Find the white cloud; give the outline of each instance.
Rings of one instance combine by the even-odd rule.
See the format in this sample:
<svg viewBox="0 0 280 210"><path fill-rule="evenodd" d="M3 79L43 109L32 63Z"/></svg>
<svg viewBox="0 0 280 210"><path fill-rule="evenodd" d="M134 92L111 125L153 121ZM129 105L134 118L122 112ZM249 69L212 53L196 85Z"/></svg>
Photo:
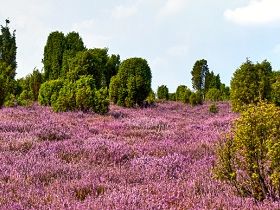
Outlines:
<svg viewBox="0 0 280 210"><path fill-rule="evenodd" d="M188 0L167 0L162 8L160 9L159 14L161 16L168 16L177 14L182 11L185 7Z"/></svg>
<svg viewBox="0 0 280 210"><path fill-rule="evenodd" d="M136 15L138 11L136 6L127 7L122 5L119 5L114 8L112 12L112 16L117 19L127 18Z"/></svg>
<svg viewBox="0 0 280 210"><path fill-rule="evenodd" d="M258 25L271 24L275 23L280 22L280 1L278 0L250 0L249 4L247 6L238 8L231 10L229 9L224 12L224 16L229 20L235 23L242 25Z"/></svg>

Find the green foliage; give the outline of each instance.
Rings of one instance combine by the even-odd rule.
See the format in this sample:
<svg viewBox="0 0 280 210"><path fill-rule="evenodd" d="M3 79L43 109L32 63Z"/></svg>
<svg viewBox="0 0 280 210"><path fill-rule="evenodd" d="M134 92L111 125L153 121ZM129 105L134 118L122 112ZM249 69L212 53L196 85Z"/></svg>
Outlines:
<svg viewBox="0 0 280 210"><path fill-rule="evenodd" d="M202 104L202 95L201 93L197 91L198 92L195 92L191 93L190 97L189 98L189 103L193 106Z"/></svg>
<svg viewBox="0 0 280 210"><path fill-rule="evenodd" d="M47 42L44 48L44 56L43 60L44 68L44 77L45 81L50 80L54 80L59 78L61 74L62 67L63 55L65 48L66 43L65 42L65 37L63 33L61 32L56 31L51 33L50 33L48 37Z"/></svg>
<svg viewBox="0 0 280 210"><path fill-rule="evenodd" d="M280 134L279 130L280 126L280 109L273 104L261 102L256 105L249 105L246 110L242 113L240 118L236 122L231 132L233 135L228 136L225 141L220 144L217 151L217 160L214 172L217 178L225 181L234 186L238 193L243 196L249 196L254 198L257 200L262 200L266 198L279 199L280 193Z"/></svg>
<svg viewBox="0 0 280 210"><path fill-rule="evenodd" d="M157 95L158 99L167 100L169 99L169 91L166 85L162 85L158 87L157 91Z"/></svg>
<svg viewBox="0 0 280 210"><path fill-rule="evenodd" d="M176 100L179 101L183 102L184 103L188 103L190 102L190 98L191 94L192 94L190 89L187 86L181 85L177 87L176 94Z"/></svg>
<svg viewBox="0 0 280 210"><path fill-rule="evenodd" d="M272 85L272 89L271 96L272 100L276 105L280 106L280 76L279 79L275 81Z"/></svg>
<svg viewBox="0 0 280 210"><path fill-rule="evenodd" d="M155 94L153 90L151 90L148 96L145 101L147 105L154 105L156 101L156 99Z"/></svg>
<svg viewBox="0 0 280 210"><path fill-rule="evenodd" d="M93 109L94 105L95 89L95 85L94 80L92 76L83 76L77 81L76 82L76 106L79 110L86 111Z"/></svg>
<svg viewBox="0 0 280 210"><path fill-rule="evenodd" d="M40 105L49 106L53 104L53 102L55 102L59 94L60 89L63 87L63 80L59 79L57 80L51 80L46 82L41 85L39 92L38 100Z"/></svg>
<svg viewBox="0 0 280 210"><path fill-rule="evenodd" d="M194 90L202 92L205 90L206 75L209 74L209 70L207 62L208 61L203 59L201 60L196 61L191 72L192 76L192 83Z"/></svg>
<svg viewBox="0 0 280 210"><path fill-rule="evenodd" d="M210 88L207 92L205 98L206 100L213 101L220 101L222 98L222 94L220 90L216 88Z"/></svg>
<svg viewBox="0 0 280 210"><path fill-rule="evenodd" d="M204 92L206 93L212 88L220 89L221 85L220 77L219 74L217 75L216 76L212 70L210 73L208 72L205 77L205 85Z"/></svg>
<svg viewBox="0 0 280 210"><path fill-rule="evenodd" d="M7 107L15 107L17 104L17 100L14 94L8 94L5 99L4 106Z"/></svg>
<svg viewBox="0 0 280 210"><path fill-rule="evenodd" d="M119 68L118 74L112 78L110 86L110 97L114 104L117 100L117 104L121 106L132 107L137 105L141 106L149 94L151 89L151 71L149 66L146 60L141 58L131 58L122 62Z"/></svg>
<svg viewBox="0 0 280 210"><path fill-rule="evenodd" d="M19 96L17 100L18 105L23 106L28 106L32 105L33 100L33 96L31 91L25 90L23 90L23 91Z"/></svg>
<svg viewBox="0 0 280 210"><path fill-rule="evenodd" d="M215 113L213 114L218 113L219 110L216 104L214 103L210 105L209 110L210 113Z"/></svg>
<svg viewBox="0 0 280 210"><path fill-rule="evenodd" d="M240 66L235 72L231 81L231 92L230 96L232 104L233 111L242 111L247 104L253 103L255 104L261 100L268 99L270 98L271 87L270 82L270 78L272 71L270 63L265 60L261 63L254 64L249 60L248 60Z"/></svg>
<svg viewBox="0 0 280 210"><path fill-rule="evenodd" d="M172 101L176 101L176 93L169 93L169 100Z"/></svg>
<svg viewBox="0 0 280 210"><path fill-rule="evenodd" d="M7 78L1 74L0 75L0 108L4 103L5 99L8 94L7 91Z"/></svg>
<svg viewBox="0 0 280 210"><path fill-rule="evenodd" d="M80 76L86 75L90 75L94 78L95 82L96 88L99 89L102 87L106 87L105 74L106 66L108 59L108 49L104 48L104 49L95 48L97 49L93 49L82 51L76 54L76 55L71 61L69 65L69 72L67 76L68 78L69 79L73 81L78 80Z"/></svg>
<svg viewBox="0 0 280 210"><path fill-rule="evenodd" d="M16 41L15 32L14 30L12 34L10 31L10 27L9 29L8 25L10 21L8 20L6 20L6 26L2 26L1 24L0 44L0 61L1 65L6 65L6 69L5 67L6 72L4 73L2 67L0 73L3 74L11 79L14 79L16 73L15 72L17 66L16 59L16 50L17 52Z"/></svg>
<svg viewBox="0 0 280 210"><path fill-rule="evenodd" d="M109 106L110 102L108 98L108 89L106 88L101 88L101 89L95 92L94 103L94 111L95 113L104 114L108 112L109 110Z"/></svg>
<svg viewBox="0 0 280 210"><path fill-rule="evenodd" d="M120 56L118 55L114 55L114 54L110 56L107 61L105 70L104 74L106 82L107 89L108 88L109 88L111 78L117 74L118 72L118 71L120 64Z"/></svg>
<svg viewBox="0 0 280 210"><path fill-rule="evenodd" d="M57 100L52 103L52 107L55 112L61 112L74 111L76 108L76 83L73 82L68 80L65 80L63 85L59 92Z"/></svg>
<svg viewBox="0 0 280 210"><path fill-rule="evenodd" d="M120 82L119 77L115 76L114 75L111 79L109 93L109 97L111 101L115 104L118 102L119 92L120 86Z"/></svg>

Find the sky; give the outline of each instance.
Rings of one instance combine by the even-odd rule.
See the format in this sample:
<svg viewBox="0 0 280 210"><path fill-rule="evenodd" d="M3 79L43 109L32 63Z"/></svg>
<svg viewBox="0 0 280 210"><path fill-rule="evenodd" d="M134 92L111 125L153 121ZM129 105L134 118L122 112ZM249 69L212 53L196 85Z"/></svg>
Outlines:
<svg viewBox="0 0 280 210"><path fill-rule="evenodd" d="M280 0L136 0L14 0L0 0L0 24L5 25L5 19L10 18L10 28L16 30L17 52L17 78L23 77L32 72L34 68L43 69L42 61L44 48L49 34L53 31L61 31L66 34L72 31L78 31L87 48L108 48L110 54L119 54L122 60L132 57L141 57L147 60L152 72L152 87L155 91L159 85L167 85L170 92L174 92L178 85L186 85L191 88L191 70L196 60L206 59L210 70L221 76L222 82L228 85L235 70L248 58L254 62L260 62L265 59L270 61L274 70L280 70Z"/></svg>

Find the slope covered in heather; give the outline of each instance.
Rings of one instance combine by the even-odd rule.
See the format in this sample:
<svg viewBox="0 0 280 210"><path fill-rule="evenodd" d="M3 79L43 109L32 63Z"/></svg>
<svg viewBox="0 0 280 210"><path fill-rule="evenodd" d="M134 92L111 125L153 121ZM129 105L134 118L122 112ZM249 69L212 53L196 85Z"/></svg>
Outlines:
<svg viewBox="0 0 280 210"><path fill-rule="evenodd" d="M54 113L47 107L33 106L29 108L3 108L0 112L0 209L7 209L146 209L272 209L277 208L277 203L266 202L257 205L253 200L236 197L229 187L213 179L211 171L215 160L214 150L216 144L224 133L228 132L233 121L238 116L230 112L230 107L228 103L218 103L219 113L215 114L209 113L207 104L193 108L179 103L172 102L159 104L155 108L139 109L126 109L113 106L107 115L102 116L91 113L74 112L68 113Z"/></svg>

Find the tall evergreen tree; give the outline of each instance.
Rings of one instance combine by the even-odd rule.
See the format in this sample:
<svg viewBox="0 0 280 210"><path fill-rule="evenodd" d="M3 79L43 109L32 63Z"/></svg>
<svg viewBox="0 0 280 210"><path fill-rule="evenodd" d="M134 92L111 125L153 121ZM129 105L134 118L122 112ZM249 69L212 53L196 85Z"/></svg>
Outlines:
<svg viewBox="0 0 280 210"><path fill-rule="evenodd" d="M10 78L10 79L14 79L16 72L17 63L16 62L16 50L17 52L16 41L15 32L14 30L12 34L8 25L9 25L10 21L6 19L6 25L4 26L1 25L0 44L0 50L1 74L5 74L3 75Z"/></svg>
<svg viewBox="0 0 280 210"><path fill-rule="evenodd" d="M44 56L43 60L44 68L44 77L45 81L59 78L61 74L62 67L63 55L65 48L65 37L63 33L61 32L56 31L51 33L48 37L47 42L44 49Z"/></svg>
<svg viewBox="0 0 280 210"><path fill-rule="evenodd" d="M205 89L206 75L209 74L209 69L207 64L207 60L203 59L201 60L199 60L195 63L191 72L192 76L192 85L195 90L204 93L205 91Z"/></svg>

